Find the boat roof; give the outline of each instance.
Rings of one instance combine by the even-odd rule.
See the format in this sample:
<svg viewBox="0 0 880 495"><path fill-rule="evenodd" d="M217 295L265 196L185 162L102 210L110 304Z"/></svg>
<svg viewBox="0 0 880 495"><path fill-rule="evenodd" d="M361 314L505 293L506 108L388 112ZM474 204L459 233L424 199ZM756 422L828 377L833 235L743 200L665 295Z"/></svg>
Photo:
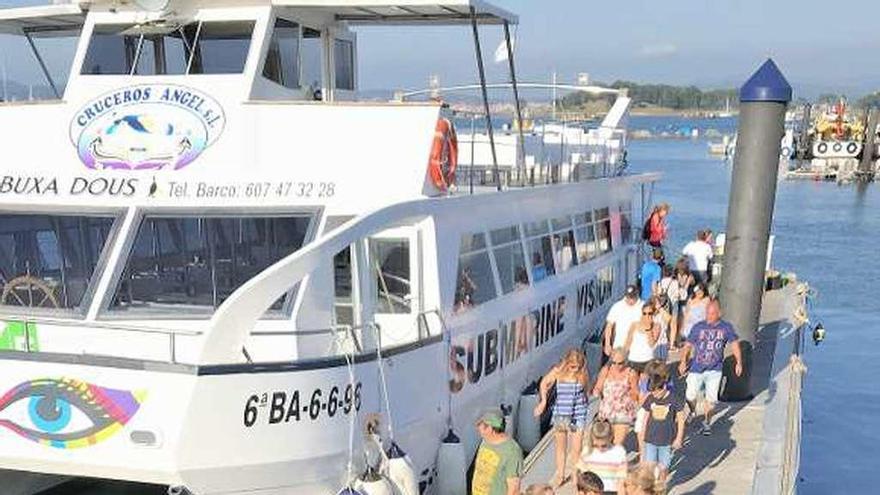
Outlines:
<svg viewBox="0 0 880 495"><path fill-rule="evenodd" d="M471 8L479 24L518 24L518 16L482 0L309 0L265 0L265 5L306 9L334 16L339 21L344 21L354 25L458 25L471 23ZM0 34L33 34L82 28L88 11L75 2L31 7L0 8ZM253 4L253 2L241 2L225 1L212 3L210 7L231 7L237 4Z"/></svg>
<svg viewBox="0 0 880 495"><path fill-rule="evenodd" d="M471 23L471 8L480 24L489 24L518 23L518 16L482 0L400 0L396 1L380 0L272 0L272 5L312 8L335 14L337 20L349 22L354 25L381 25L385 24L412 25L430 24L435 25L452 25Z"/></svg>
<svg viewBox="0 0 880 495"><path fill-rule="evenodd" d="M0 34L9 34L38 33L44 31L71 30L80 29L84 24L86 13L77 4L57 4L51 5L11 8L0 8Z"/></svg>

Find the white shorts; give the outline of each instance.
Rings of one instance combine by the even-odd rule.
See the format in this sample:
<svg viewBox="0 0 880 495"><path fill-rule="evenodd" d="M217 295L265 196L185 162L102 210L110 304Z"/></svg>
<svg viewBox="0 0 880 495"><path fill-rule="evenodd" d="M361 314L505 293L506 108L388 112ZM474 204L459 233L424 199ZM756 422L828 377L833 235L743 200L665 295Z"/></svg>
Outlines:
<svg viewBox="0 0 880 495"><path fill-rule="evenodd" d="M714 404L718 402L718 397L721 384L722 375L722 371L705 371L701 373L689 373L686 380L686 397L688 401L695 401L702 390L705 390L705 400L710 403Z"/></svg>

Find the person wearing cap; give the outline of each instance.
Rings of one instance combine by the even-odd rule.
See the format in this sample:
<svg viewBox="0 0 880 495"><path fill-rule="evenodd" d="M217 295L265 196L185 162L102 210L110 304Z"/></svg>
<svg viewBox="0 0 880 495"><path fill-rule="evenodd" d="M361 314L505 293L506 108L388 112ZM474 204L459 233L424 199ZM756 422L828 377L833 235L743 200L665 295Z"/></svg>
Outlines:
<svg viewBox="0 0 880 495"><path fill-rule="evenodd" d="M520 484L523 466L523 453L519 445L505 433L504 420L503 415L500 410L489 410L482 415L476 424L476 428L482 440L478 449L473 474L471 495L520 495Z"/></svg>
<svg viewBox="0 0 880 495"><path fill-rule="evenodd" d="M611 355L613 349L618 348L623 348L626 343L627 336L632 325L640 320L643 303L639 296L639 292L637 287L633 285L629 285L626 289L623 298L612 306L607 316L603 339L603 348L605 360Z"/></svg>

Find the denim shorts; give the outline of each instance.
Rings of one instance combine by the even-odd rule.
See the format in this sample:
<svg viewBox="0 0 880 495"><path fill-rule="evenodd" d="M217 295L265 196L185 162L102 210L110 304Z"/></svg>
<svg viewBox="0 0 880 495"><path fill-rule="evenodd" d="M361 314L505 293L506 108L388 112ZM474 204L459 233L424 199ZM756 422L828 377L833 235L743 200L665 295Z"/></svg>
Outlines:
<svg viewBox="0 0 880 495"><path fill-rule="evenodd" d="M663 446L659 446L649 443L645 443L645 458L643 462L655 463L661 465L668 470L670 466L672 457L672 451L671 446L667 445Z"/></svg>
<svg viewBox="0 0 880 495"><path fill-rule="evenodd" d="M552 420L552 424L555 431L564 431L573 432L585 429L587 423L586 418L578 420L569 415L553 415Z"/></svg>

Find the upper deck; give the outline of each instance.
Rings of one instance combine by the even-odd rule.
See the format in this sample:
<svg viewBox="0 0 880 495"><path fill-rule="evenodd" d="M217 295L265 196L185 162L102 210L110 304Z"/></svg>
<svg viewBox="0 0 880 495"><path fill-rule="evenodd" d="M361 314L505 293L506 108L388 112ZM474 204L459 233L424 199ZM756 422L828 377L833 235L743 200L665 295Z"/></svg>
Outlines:
<svg viewBox="0 0 880 495"><path fill-rule="evenodd" d="M249 0L245 1L170 1L165 8L149 11L136 7L136 2L93 1L0 10L0 32L25 37L57 98L46 102L0 102L0 124L4 129L5 166L0 174L0 205L14 209L47 206L127 207L294 206L320 207L337 214L355 215L401 201L446 194L431 184L426 167L442 105L438 102L358 102L357 37L351 26L395 24L438 25L516 23L516 16L478 0L400 1ZM34 40L64 36L77 38L67 81L58 81L47 68Z"/></svg>

